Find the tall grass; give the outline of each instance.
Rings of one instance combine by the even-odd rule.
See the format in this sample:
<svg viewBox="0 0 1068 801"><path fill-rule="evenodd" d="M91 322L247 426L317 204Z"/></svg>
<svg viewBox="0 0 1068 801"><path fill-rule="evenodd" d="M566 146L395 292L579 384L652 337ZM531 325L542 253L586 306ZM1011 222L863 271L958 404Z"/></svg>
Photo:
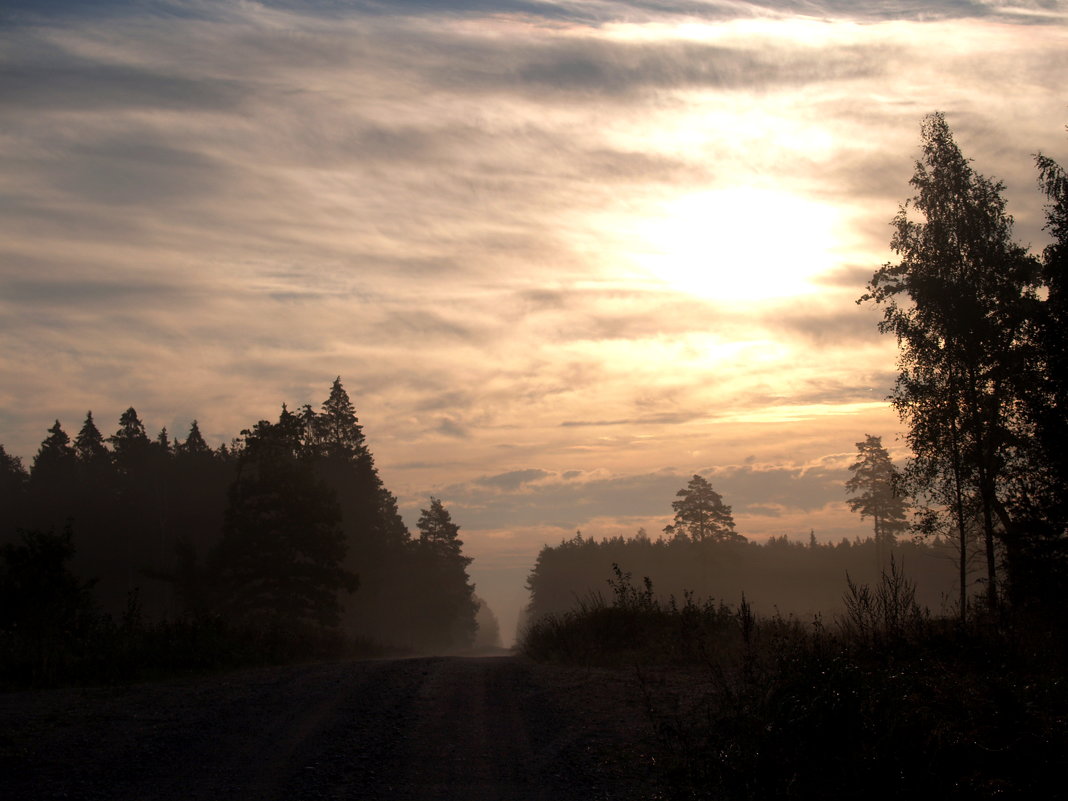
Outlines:
<svg viewBox="0 0 1068 801"><path fill-rule="evenodd" d="M744 598L737 607L685 597L683 601L657 599L648 580L635 587L629 575L613 565L612 598L590 597L570 613L534 621L521 642L524 652L535 659L635 667L658 748L656 764L664 798L709 799L998 798L1065 797L1058 768L1068 750L1068 688L1064 679L1063 637L1046 637L1044 649L1016 629L978 625L964 629L951 620L933 618L915 603L915 589L895 562L874 587L847 581L842 616L827 625L781 617L757 618ZM649 677L674 668L693 680L671 691Z"/></svg>

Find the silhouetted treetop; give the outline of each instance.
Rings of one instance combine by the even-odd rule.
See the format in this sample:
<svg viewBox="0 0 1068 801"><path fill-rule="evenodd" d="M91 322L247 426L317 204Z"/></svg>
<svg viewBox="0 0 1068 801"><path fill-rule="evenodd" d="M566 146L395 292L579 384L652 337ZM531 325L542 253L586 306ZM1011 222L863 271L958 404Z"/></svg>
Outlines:
<svg viewBox="0 0 1068 801"><path fill-rule="evenodd" d="M675 522L665 528L665 534L676 537L687 537L697 542L707 539L722 541L745 541L745 538L734 531L735 525L730 506L725 505L722 498L701 475L694 474L687 486L677 492L677 500L672 503L675 514Z"/></svg>
<svg viewBox="0 0 1068 801"><path fill-rule="evenodd" d="M139 457L145 453L150 443L145 427L134 408L130 407L120 416L119 429L110 438L116 457L120 462Z"/></svg>
<svg viewBox="0 0 1068 801"><path fill-rule="evenodd" d="M859 457L849 468L852 475L845 484L846 491L855 497L846 500L852 512L860 512L861 517L873 519L875 543L881 554L890 545L894 543L898 535L907 529L905 500L898 472L878 436L866 435L865 441L856 443Z"/></svg>
<svg viewBox="0 0 1068 801"><path fill-rule="evenodd" d="M355 458L365 452L365 438L349 396L342 384L340 377L336 377L332 385L329 396L323 403L321 413L315 416L313 425L317 440L324 454L329 457Z"/></svg>
<svg viewBox="0 0 1068 801"><path fill-rule="evenodd" d="M212 454L212 450L207 444L202 435L199 428L198 422L195 418L191 424L189 434L184 442L176 445L176 450L181 453L194 456L206 456Z"/></svg>
<svg viewBox="0 0 1068 801"><path fill-rule="evenodd" d="M88 411L82 427L74 442L74 450L80 461L85 464L96 464L110 462L111 455L107 448L103 437L93 419L92 412Z"/></svg>
<svg viewBox="0 0 1068 801"><path fill-rule="evenodd" d="M53 468L71 464L75 457L73 449L70 443L70 438L63 430L58 418L48 432L49 436L43 441L34 459L33 468L33 473L39 475L41 471L47 471Z"/></svg>
<svg viewBox="0 0 1068 801"><path fill-rule="evenodd" d="M465 564L471 562L470 558L460 556L463 543L458 537L460 527L453 522L450 514L439 498L431 497L431 504L429 509L421 510L421 514L417 524L420 534L419 541L445 557L462 559Z"/></svg>

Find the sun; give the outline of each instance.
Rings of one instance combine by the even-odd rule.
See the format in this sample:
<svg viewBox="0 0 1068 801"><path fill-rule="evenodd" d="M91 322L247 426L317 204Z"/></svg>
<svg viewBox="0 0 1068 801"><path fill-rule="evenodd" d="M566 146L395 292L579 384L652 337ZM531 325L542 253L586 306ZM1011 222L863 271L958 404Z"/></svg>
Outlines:
<svg viewBox="0 0 1068 801"><path fill-rule="evenodd" d="M643 218L630 230L630 259L646 276L683 292L722 301L754 301L778 299L819 291L813 279L836 268L835 241L838 213L833 207L778 190L741 187L689 194L662 204L652 215Z"/></svg>

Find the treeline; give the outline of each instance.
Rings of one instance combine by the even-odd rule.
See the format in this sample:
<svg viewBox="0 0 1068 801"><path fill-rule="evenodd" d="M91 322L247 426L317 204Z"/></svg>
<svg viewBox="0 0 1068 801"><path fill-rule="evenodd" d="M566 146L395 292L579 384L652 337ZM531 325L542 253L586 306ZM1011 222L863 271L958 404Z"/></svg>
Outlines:
<svg viewBox="0 0 1068 801"><path fill-rule="evenodd" d="M56 420L28 469L0 446L0 541L6 542L0 574L4 592L16 592L29 563L50 562L53 575L59 553L97 611L117 621L134 615L148 621L219 620L235 627L335 631L348 637L416 650L441 650L468 646L475 638L477 605L456 525L441 502L433 498L419 519L417 536L410 532L399 515L396 497L382 484L348 393L337 379L318 412L308 404L295 413L283 405L278 421L260 421L228 444L210 448L194 421L184 441L172 440L165 428L152 440L134 409L127 409L112 436L104 437L90 412L73 441Z"/></svg>
<svg viewBox="0 0 1068 801"><path fill-rule="evenodd" d="M847 576L857 582L875 584L890 558L917 584L917 602L936 613L953 610L956 573L952 546L940 540L924 543L906 541L884 546L872 538L842 541L836 544L791 541L784 535L761 543L681 537L653 540L647 537L592 539L578 534L572 539L542 549L527 582L530 598L526 619L534 621L546 615L558 615L591 598L607 594L612 564L637 577L648 578L659 601L683 603L687 595L735 606L744 598L755 612L766 615L779 613L809 620L818 615L828 620L841 613Z"/></svg>

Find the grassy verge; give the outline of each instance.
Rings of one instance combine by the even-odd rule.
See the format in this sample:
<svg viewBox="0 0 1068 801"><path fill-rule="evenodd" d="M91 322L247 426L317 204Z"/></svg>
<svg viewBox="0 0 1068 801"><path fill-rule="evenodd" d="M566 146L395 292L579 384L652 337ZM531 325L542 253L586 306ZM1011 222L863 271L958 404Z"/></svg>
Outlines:
<svg viewBox="0 0 1068 801"><path fill-rule="evenodd" d="M657 776L664 798L783 799L1063 797L1059 768L1068 749L1068 691L1064 682L1064 634L1017 625L960 627L949 621L931 618L915 606L913 589L894 566L876 587L848 585L844 617L828 626L782 618L758 619L744 602L735 608L689 598L658 601L649 582L638 588L616 567L611 600L595 595L571 612L533 623L522 642L523 651L537 660L624 666L636 671L658 741ZM674 667L698 676L686 686L666 694L652 677Z"/></svg>

